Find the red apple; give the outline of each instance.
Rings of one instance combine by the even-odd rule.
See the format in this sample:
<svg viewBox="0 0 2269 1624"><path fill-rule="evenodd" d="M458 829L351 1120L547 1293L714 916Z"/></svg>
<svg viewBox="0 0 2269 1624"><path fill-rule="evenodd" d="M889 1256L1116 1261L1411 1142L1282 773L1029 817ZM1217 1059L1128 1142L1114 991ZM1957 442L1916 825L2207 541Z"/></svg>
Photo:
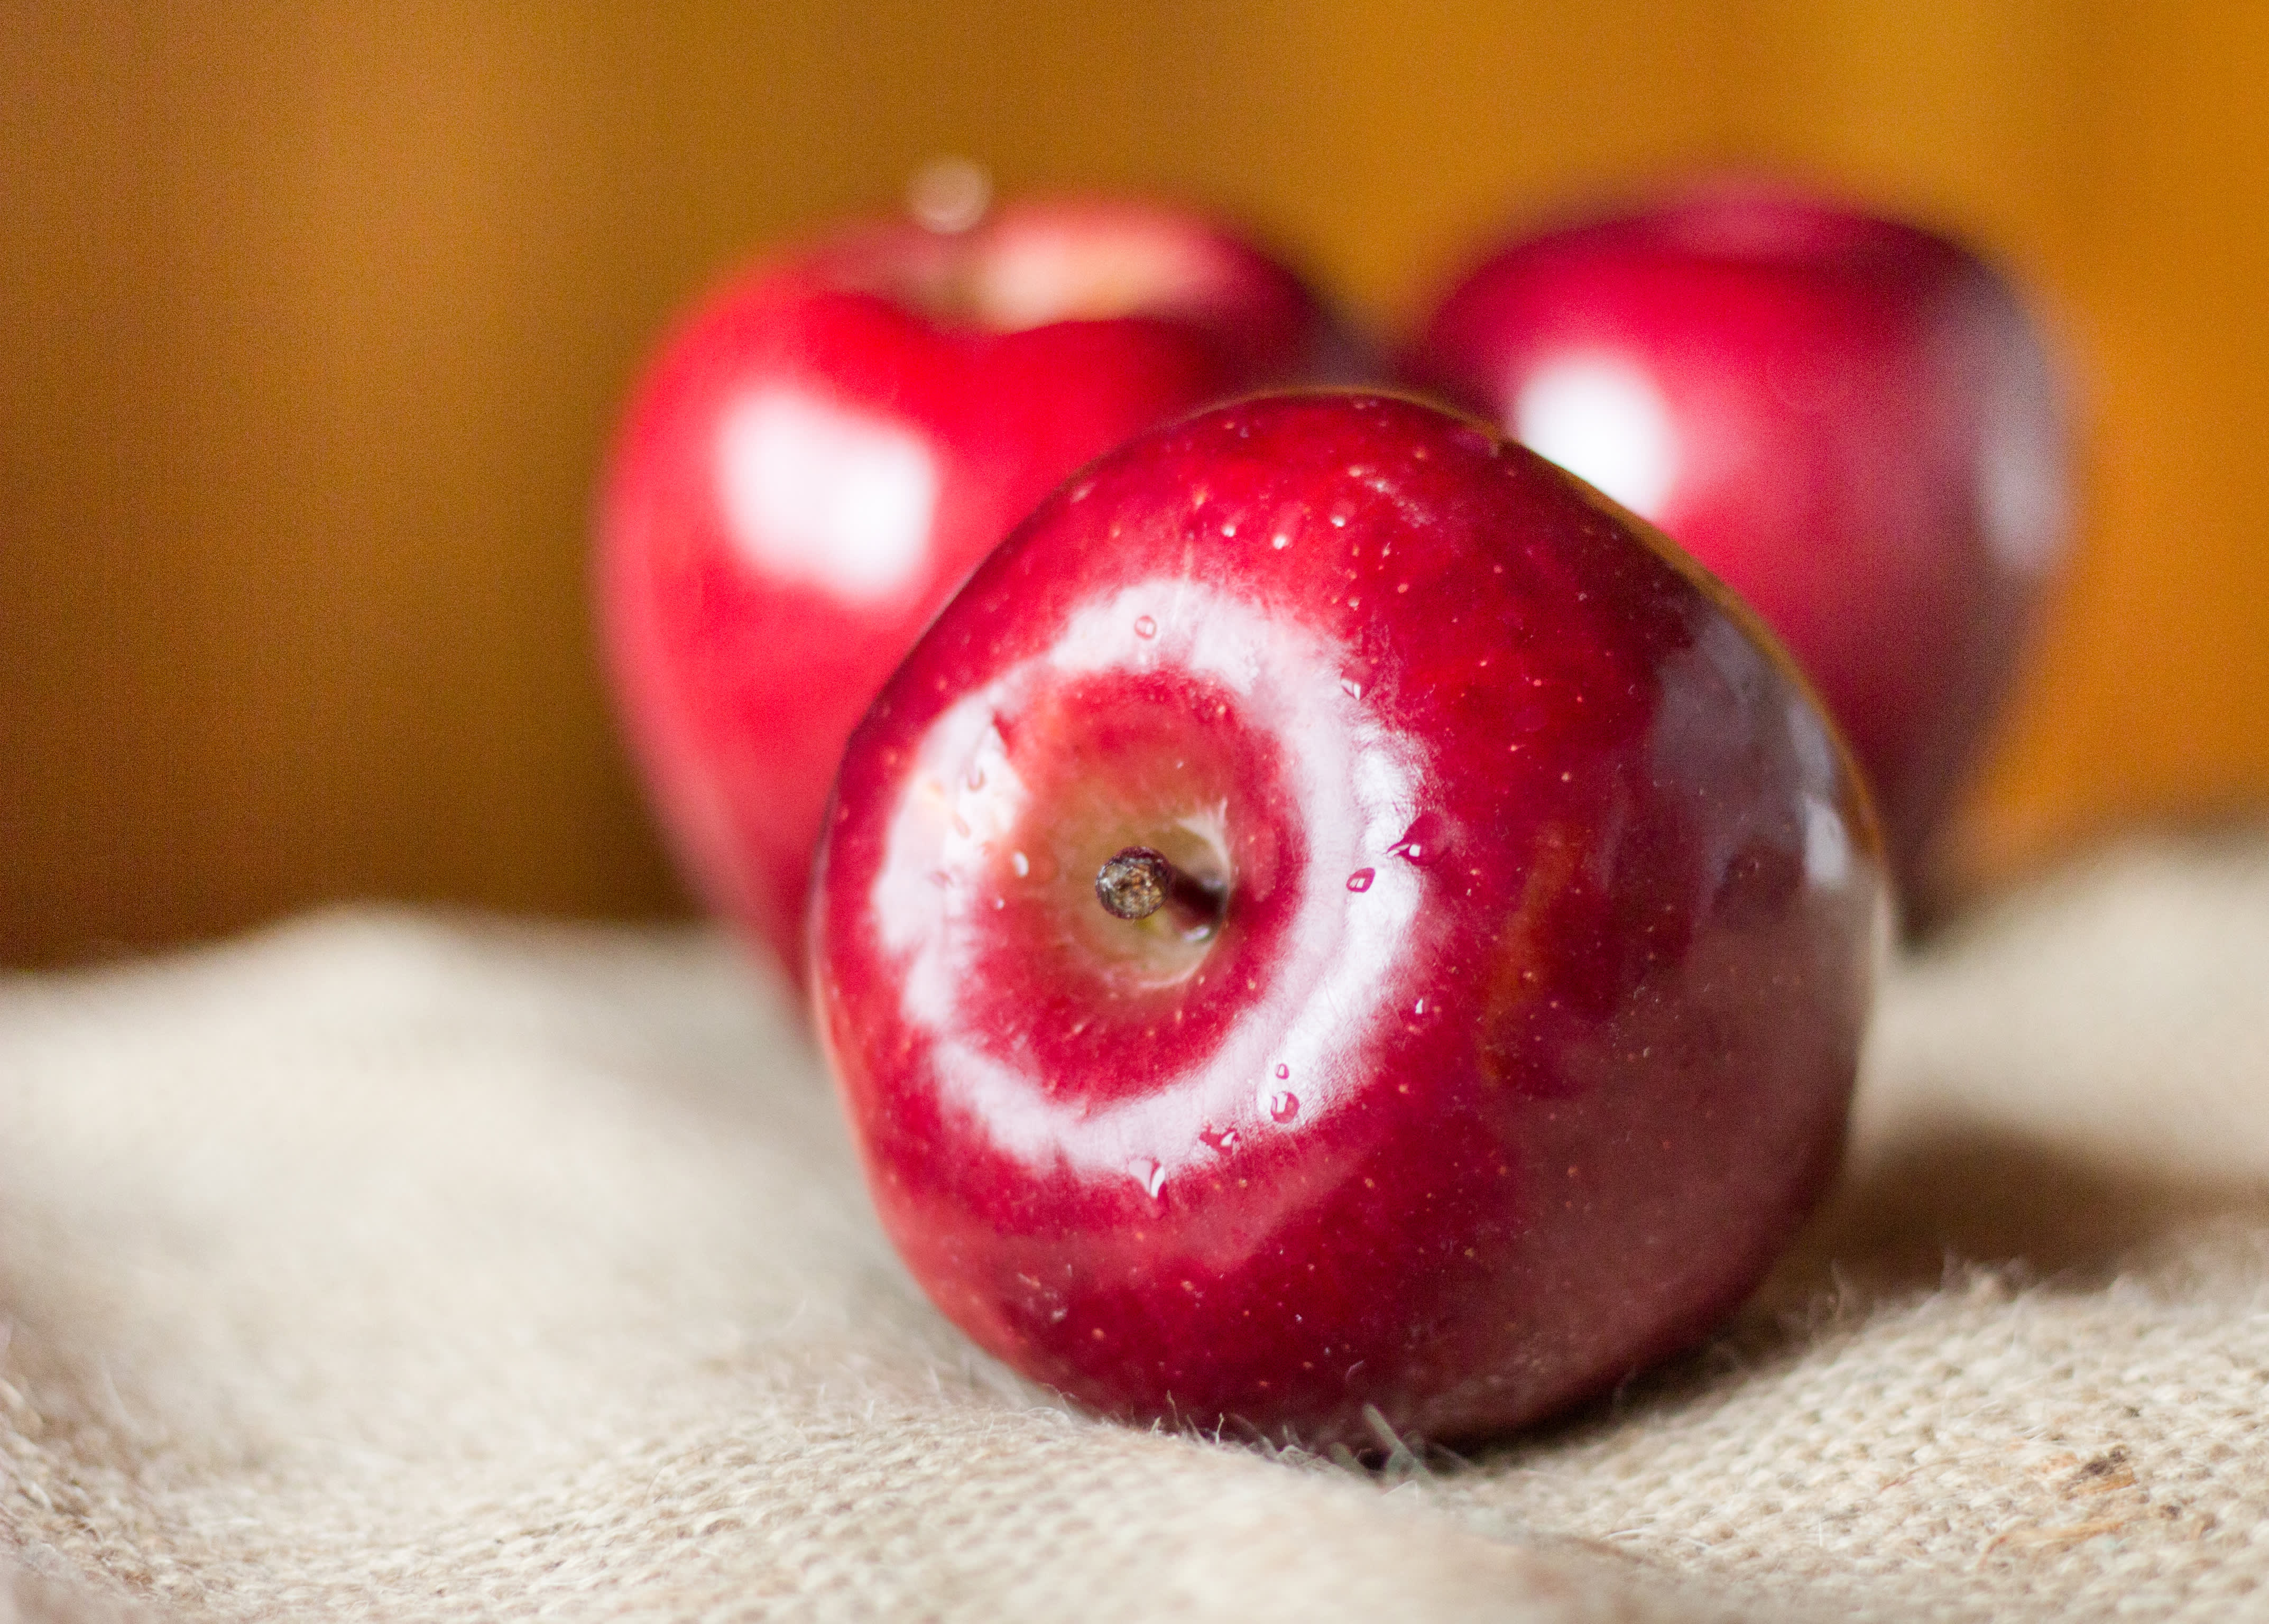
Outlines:
<svg viewBox="0 0 2269 1624"><path fill-rule="evenodd" d="M1667 531L1749 601L1785 641L1819 687L1871 778L1895 867L1911 880L1999 702L2029 616L2066 538L2066 502L2060 412L2044 343L2007 281L1948 239L1776 188L1726 185L1690 191L1655 208L1519 240L1486 258L1441 304L1409 359L1406 375L1482 414Z"/></svg>
<svg viewBox="0 0 2269 1624"><path fill-rule="evenodd" d="M936 619L852 739L812 899L813 998L881 1218L918 1281L987 1350L1105 1413L1367 1442L1366 1406L1400 1431L1445 1438L1515 1427L1699 1335L1749 1290L1835 1166L1871 986L1883 894L1873 821L1843 747L1768 634L1674 546L1555 467L1474 423L1392 396L1314 395L1252 399L1150 433L1090 467L1024 524Z"/></svg>
<svg viewBox="0 0 2269 1624"><path fill-rule="evenodd" d="M621 713L665 828L697 889L713 906L800 968L802 904L824 802L850 728L927 622L988 549L1066 474L1136 431L1227 395L1305 373L1330 337L1319 306L1290 273L1216 226L1180 211L1116 201L1016 204L958 233L904 222L857 225L760 265L711 298L668 342L626 410L601 503L597 573L603 634Z"/></svg>

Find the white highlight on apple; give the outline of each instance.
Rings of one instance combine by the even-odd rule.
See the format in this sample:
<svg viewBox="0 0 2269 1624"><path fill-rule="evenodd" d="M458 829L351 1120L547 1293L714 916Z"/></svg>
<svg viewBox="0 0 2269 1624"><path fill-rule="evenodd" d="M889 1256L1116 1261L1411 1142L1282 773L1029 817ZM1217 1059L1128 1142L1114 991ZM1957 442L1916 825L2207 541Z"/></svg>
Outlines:
<svg viewBox="0 0 2269 1624"><path fill-rule="evenodd" d="M940 483L935 459L921 435L902 424L839 405L801 390L775 387L750 394L723 415L715 450L719 499L733 541L749 561L772 577L818 588L850 603L868 604L898 594L919 579L928 552Z"/></svg>
<svg viewBox="0 0 2269 1624"><path fill-rule="evenodd" d="M972 265L977 306L997 330L1014 331L1065 320L1107 320L1174 308L1217 281L1214 260L1201 238L1153 221L1117 220L1098 217L1081 222L1003 221L983 256Z"/></svg>
<svg viewBox="0 0 2269 1624"><path fill-rule="evenodd" d="M1837 750L1823 723L1810 704L1796 697L1787 702L1785 715L1792 749L1802 772L1803 861L1807 882L1815 889L1842 890L1854 878L1855 859L1851 832L1837 801L1839 773Z"/></svg>
<svg viewBox="0 0 2269 1624"><path fill-rule="evenodd" d="M1820 797L1808 795L1804 798L1804 867L1807 882L1818 888L1841 888L1851 875L1851 843L1843 818L1836 808Z"/></svg>
<svg viewBox="0 0 2269 1624"><path fill-rule="evenodd" d="M2026 576L2043 572L2060 558L2070 527L2059 430L2051 412L2035 396L1989 413L1978 469L1978 499L1989 546L2004 566Z"/></svg>
<svg viewBox="0 0 2269 1624"><path fill-rule="evenodd" d="M1270 1096L1288 1087L1298 1095L1304 1122L1334 1109L1333 1088L1366 1036L1349 1031L1343 1012L1364 1007L1408 957L1402 947L1421 911L1422 878L1407 866L1377 863L1415 814L1419 766L1408 746L1317 671L1331 668L1327 651L1308 630L1202 582L1172 577L1133 585L1075 615L1051 647L961 698L934 722L921 741L911 792L894 808L871 902L885 946L905 961L901 994L909 1019L938 1036L934 1058L942 1093L976 1119L1002 1152L1039 1166L1060 1159L1086 1171L1156 1164L1155 1185L1214 1155L1201 1136L1209 1123L1270 1122ZM1149 670L1164 665L1212 680L1235 696L1247 724L1275 736L1308 844L1304 895L1284 937L1292 950L1258 993L1260 1005L1219 1050L1193 1061L1207 1076L1198 1086L1164 1088L1098 1110L1054 1100L1029 1074L987 1052L954 1011L972 973L964 946L979 936L987 856L1019 825L1029 793L1007 757L992 720L1030 686L1088 672ZM1376 882L1359 896L1347 890L1346 875L1365 866L1378 867ZM1130 629L1147 611L1157 623L1153 638L1137 638ZM946 903L942 924L932 926L940 885Z"/></svg>
<svg viewBox="0 0 2269 1624"><path fill-rule="evenodd" d="M1612 356L1579 354L1552 358L1528 373L1518 389L1511 427L1515 439L1589 483L1617 502L1650 520L1655 519L1677 473L1675 439L1667 404L1651 379L1637 366Z"/></svg>

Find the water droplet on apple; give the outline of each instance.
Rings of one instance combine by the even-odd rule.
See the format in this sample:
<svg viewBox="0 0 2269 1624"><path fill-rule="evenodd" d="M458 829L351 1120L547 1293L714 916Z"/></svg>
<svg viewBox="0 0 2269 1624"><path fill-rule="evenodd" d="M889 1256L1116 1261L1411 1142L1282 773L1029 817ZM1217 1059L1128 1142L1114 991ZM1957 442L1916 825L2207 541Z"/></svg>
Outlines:
<svg viewBox="0 0 2269 1624"><path fill-rule="evenodd" d="M1029 876L1031 867L1028 858L1023 852L1017 851L1011 853L1011 866L1014 872L1020 878Z"/></svg>
<svg viewBox="0 0 2269 1624"><path fill-rule="evenodd" d="M1134 1163L1130 1170L1149 1196L1155 1200L1160 1196L1166 1176L1164 1168L1156 1161L1146 1158Z"/></svg>
<svg viewBox="0 0 2269 1624"><path fill-rule="evenodd" d="M1408 827L1400 839L1389 848L1390 853L1415 866L1425 867L1441 858L1445 852L1441 819L1431 811L1420 813Z"/></svg>
<svg viewBox="0 0 2269 1624"><path fill-rule="evenodd" d="M981 764L972 764L965 779L968 788L972 792L982 790L986 782L986 776Z"/></svg>
<svg viewBox="0 0 2269 1624"><path fill-rule="evenodd" d="M1222 1128L1208 1124L1201 1128L1199 1138L1208 1148L1220 1152L1227 1152L1238 1143L1238 1136L1235 1128Z"/></svg>
<svg viewBox="0 0 2269 1624"><path fill-rule="evenodd" d="M1273 537L1272 547L1275 550L1282 550L1288 547L1291 539L1290 533L1279 532Z"/></svg>
<svg viewBox="0 0 2269 1624"><path fill-rule="evenodd" d="M1375 869L1366 867L1355 872L1348 878L1347 888L1351 892L1364 892L1370 888L1375 877Z"/></svg>
<svg viewBox="0 0 2269 1624"><path fill-rule="evenodd" d="M1299 1109L1299 1100L1292 1092L1281 1090L1271 1094L1268 1102L1268 1112L1274 1121L1280 1124L1288 1123L1297 1116Z"/></svg>
<svg viewBox="0 0 2269 1624"><path fill-rule="evenodd" d="M1341 688L1349 697L1359 699L1364 692L1363 685L1353 677L1343 677L1341 682Z"/></svg>
<svg viewBox="0 0 2269 1624"><path fill-rule="evenodd" d="M1157 631L1157 623L1151 616L1146 615L1136 618L1134 628L1137 637L1147 639L1154 637Z"/></svg>
<svg viewBox="0 0 2269 1624"><path fill-rule="evenodd" d="M1281 1080L1289 1078L1290 1073L1289 1064L1280 1063L1275 1068L1275 1076Z"/></svg>

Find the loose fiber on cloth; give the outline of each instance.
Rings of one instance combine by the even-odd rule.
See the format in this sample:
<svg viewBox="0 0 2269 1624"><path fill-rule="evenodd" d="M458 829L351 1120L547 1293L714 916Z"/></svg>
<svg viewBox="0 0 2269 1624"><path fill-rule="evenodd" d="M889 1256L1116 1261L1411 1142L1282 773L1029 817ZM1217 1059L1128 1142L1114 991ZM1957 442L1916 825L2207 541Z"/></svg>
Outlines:
<svg viewBox="0 0 2269 1624"><path fill-rule="evenodd" d="M2269 846L2131 850L2002 903L1893 974L1881 1014L1846 1185L1756 1302L1708 1347L1553 1427L1464 1459L1383 1443L1371 1467L1092 1421L974 1355L907 1283L870 1219L829 1089L787 1000L712 935L519 926L396 912L332 913L169 961L0 982L0 1620L589 1618L1341 1619L2269 1618Z"/></svg>

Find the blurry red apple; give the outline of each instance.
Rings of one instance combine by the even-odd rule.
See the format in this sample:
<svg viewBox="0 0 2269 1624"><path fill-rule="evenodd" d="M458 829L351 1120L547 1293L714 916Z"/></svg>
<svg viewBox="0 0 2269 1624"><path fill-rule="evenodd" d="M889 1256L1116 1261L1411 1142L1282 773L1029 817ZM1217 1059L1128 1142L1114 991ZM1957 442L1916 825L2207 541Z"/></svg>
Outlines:
<svg viewBox="0 0 2269 1624"><path fill-rule="evenodd" d="M984 553L1068 472L1137 431L1229 395L1305 374L1329 338L1318 306L1290 273L1211 224L1164 207L1094 201L1014 204L959 233L907 222L858 225L763 263L713 296L669 340L627 408L602 498L597 570L603 634L622 717L668 835L705 900L799 968L808 863L828 789L850 728L928 619Z"/></svg>
<svg viewBox="0 0 2269 1624"><path fill-rule="evenodd" d="M1835 1167L1870 992L1883 896L1873 822L1843 747L1767 633L1673 546L1548 462L1469 421L1395 397L1319 395L1245 401L1149 434L1092 466L1044 505L972 578L887 686L850 743L814 889L811 972L817 1011L883 1222L915 1276L950 1318L1009 1364L1107 1413L1367 1443L1365 1406L1397 1430L1446 1438L1516 1427L1696 1338L1748 1291Z"/></svg>
<svg viewBox="0 0 2269 1624"><path fill-rule="evenodd" d="M1895 867L1911 879L1997 708L2041 586L2065 543L2066 506L2061 414L2042 340L2008 284L1970 252L1943 237L1775 188L1724 186L1696 190L1644 211L1538 235L1494 252L1441 304L1408 361L1408 376L1486 416L1668 533L1746 598L1778 631L1819 687L1871 779Z"/></svg>

